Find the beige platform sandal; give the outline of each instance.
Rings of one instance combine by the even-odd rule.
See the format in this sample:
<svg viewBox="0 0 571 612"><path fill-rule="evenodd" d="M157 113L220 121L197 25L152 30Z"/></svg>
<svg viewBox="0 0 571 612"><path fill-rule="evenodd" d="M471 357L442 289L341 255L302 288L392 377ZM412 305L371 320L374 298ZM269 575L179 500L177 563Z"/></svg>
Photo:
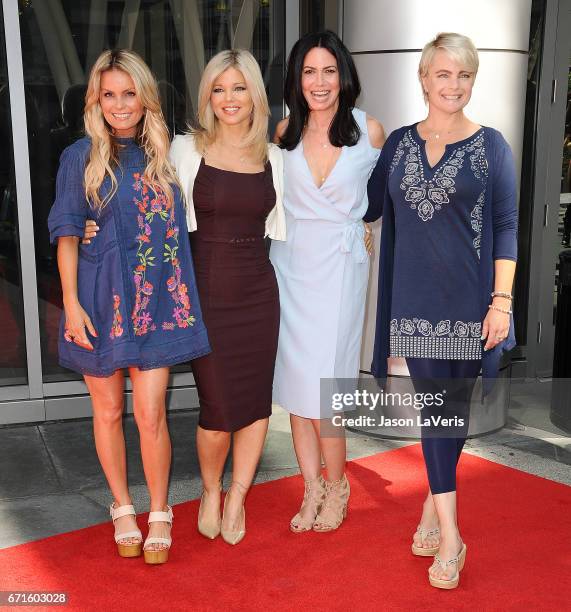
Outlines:
<svg viewBox="0 0 571 612"><path fill-rule="evenodd" d="M437 564L440 565L443 570L446 570L448 566L452 565L456 566L455 574L449 579L440 579L434 578L429 574L429 582L434 587L442 589L453 589L457 587L459 583L460 573L464 566L467 548L465 543L463 544L459 554L455 557L445 562L440 557L438 553L435 554L433 566Z"/></svg>
<svg viewBox="0 0 571 612"><path fill-rule="evenodd" d="M439 544L433 547L429 547L417 546L413 540L412 547L412 554L416 556L425 557L434 556L438 552L439 548ZM419 525L417 528L416 533L420 534L421 543L427 538L433 536L440 536L440 530L438 527L428 530L426 530Z"/></svg>
<svg viewBox="0 0 571 612"><path fill-rule="evenodd" d="M158 537L147 537L144 544L143 549L145 562L148 564L162 564L167 562L170 548L172 543L172 538L169 536L168 538ZM167 505L167 511L153 511L149 513L148 524L155 522L167 522L172 528L173 518L172 508ZM147 547L153 544L162 544L167 547L159 550L148 550Z"/></svg>
<svg viewBox="0 0 571 612"><path fill-rule="evenodd" d="M142 532L138 529L127 532L117 533L114 536L119 556L126 558L140 557L142 551ZM110 513L113 523L118 519L124 516L131 515L136 517L136 513L134 509L133 505L116 506L114 502L110 507ZM125 543L121 541L129 539L138 539L138 542L130 543Z"/></svg>
<svg viewBox="0 0 571 612"><path fill-rule="evenodd" d="M300 511L290 520L290 530L294 533L301 533L311 531L316 518L320 511L326 495L326 484L322 475L315 479L304 481L304 495ZM302 513L307 507L311 507L311 511L304 519Z"/></svg>
<svg viewBox="0 0 571 612"><path fill-rule="evenodd" d="M347 513L350 490L349 482L344 474L342 478L336 481L326 482L327 492L322 507L313 524L313 530L317 532L329 532L337 529L346 517Z"/></svg>

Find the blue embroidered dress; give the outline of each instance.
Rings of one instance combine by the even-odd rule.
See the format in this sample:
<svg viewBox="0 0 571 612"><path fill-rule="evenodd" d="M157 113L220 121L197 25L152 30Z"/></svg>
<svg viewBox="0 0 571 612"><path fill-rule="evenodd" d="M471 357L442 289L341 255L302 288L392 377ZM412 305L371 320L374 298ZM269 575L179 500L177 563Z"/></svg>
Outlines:
<svg viewBox="0 0 571 612"><path fill-rule="evenodd" d="M431 169L425 156L425 142L419 137L415 124L397 129L388 137L368 185L369 208L363 220L372 222L382 216L382 224L376 329L371 371L379 379L387 377L387 358L391 355L440 359L482 359L483 395L490 391L497 373L501 353L514 347L515 341L512 319L508 337L491 350L482 351L480 338L481 323L487 314L494 285L494 260L499 259L517 260L517 186L513 157L509 145L498 131L485 126L469 139L446 146L444 157Z"/></svg>
<svg viewBox="0 0 571 612"><path fill-rule="evenodd" d="M392 310L390 325L390 356L441 359L481 359L481 323L478 302L478 275L482 221L482 210L488 173L482 128L472 137L447 147L443 157L431 168L426 157L424 142L414 126L404 133L390 167L389 192L394 203L396 236Z"/></svg>
<svg viewBox="0 0 571 612"><path fill-rule="evenodd" d="M59 360L61 365L87 375L106 377L118 369L130 366L145 370L177 364L210 353L210 347L199 304L188 238L185 213L179 189L173 186L175 197L170 205L160 190L156 194L143 178L146 161L144 152L133 139L120 139L119 167L116 171L118 190L98 216L86 201L84 189L84 172L91 144L89 138L83 138L63 151L57 178L56 198L48 219L51 240L54 244L60 236L83 236L85 219L95 217L100 228L97 237L88 245L79 245L78 274L78 295L80 303L90 317L98 336L90 337L94 350L82 349L65 336L64 316L60 325ZM102 186L102 195L109 191L111 182L107 177Z"/></svg>

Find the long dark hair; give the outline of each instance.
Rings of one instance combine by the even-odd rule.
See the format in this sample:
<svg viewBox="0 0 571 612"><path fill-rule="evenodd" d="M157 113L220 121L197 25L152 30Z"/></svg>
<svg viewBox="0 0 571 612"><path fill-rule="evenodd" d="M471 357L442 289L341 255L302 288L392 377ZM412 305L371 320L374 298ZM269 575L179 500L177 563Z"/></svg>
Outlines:
<svg viewBox="0 0 571 612"><path fill-rule="evenodd" d="M332 145L337 147L346 146L354 146L358 142L361 132L358 125L353 116L352 111L361 88L357 71L350 53L346 47L334 32L327 30L322 32L306 34L295 43L288 59L285 83L285 101L290 111L289 119L286 130L280 139L280 145L287 150L292 150L299 144L310 112L302 90L301 82L305 57L312 48L319 47L326 49L336 58L338 68L340 87L338 108L329 128L329 140Z"/></svg>

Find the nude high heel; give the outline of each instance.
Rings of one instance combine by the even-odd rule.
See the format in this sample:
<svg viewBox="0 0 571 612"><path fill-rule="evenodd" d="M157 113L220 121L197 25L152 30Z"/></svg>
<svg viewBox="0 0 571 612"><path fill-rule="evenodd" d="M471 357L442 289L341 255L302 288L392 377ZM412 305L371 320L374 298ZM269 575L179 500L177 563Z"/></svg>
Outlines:
<svg viewBox="0 0 571 612"><path fill-rule="evenodd" d="M322 507L313 524L313 530L317 532L326 532L336 530L346 518L350 493L350 487L349 482L344 474L342 478L336 481L326 482L327 492Z"/></svg>
<svg viewBox="0 0 571 612"><path fill-rule="evenodd" d="M290 530L294 533L302 533L311 530L324 501L326 494L326 484L322 475L315 479L304 481L304 495L300 511L290 520ZM310 505L312 511L304 518L302 516L304 509Z"/></svg>
<svg viewBox="0 0 571 612"><path fill-rule="evenodd" d="M116 543L119 556L126 558L140 557L142 550L142 532L138 529L132 531L120 533L116 533L114 537ZM110 513L113 523L118 519L124 516L131 515L136 517L136 513L134 509L133 505L116 506L114 502L110 507ZM121 542L126 539L137 539L140 541L129 544Z"/></svg>
<svg viewBox="0 0 571 612"><path fill-rule="evenodd" d="M229 544L234 545L238 544L244 537L246 532L245 523L245 510L244 505L242 505L240 526L241 527L237 530L224 529L224 517L226 509L226 503L233 487L235 485L241 488L244 492L244 497L247 492L248 488L236 481L232 481L231 485L226 494L224 501L223 517L221 524L221 533L223 540Z"/></svg>
<svg viewBox="0 0 571 612"><path fill-rule="evenodd" d="M221 528L221 519L219 513L217 518L214 522L206 520L203 514L203 506L205 491L203 491L201 498L200 506L198 514L198 530L200 534L209 539L215 539L220 534ZM219 489L217 493L219 496L222 487L221 481L219 484Z"/></svg>
<svg viewBox="0 0 571 612"><path fill-rule="evenodd" d="M168 562L169 551L172 544L172 538L169 536L168 538L158 537L147 537L143 549L145 562L148 564L162 564ZM149 513L148 524L155 522L167 522L172 528L173 518L172 508L167 505L167 511L153 511ZM146 547L152 544L162 544L167 547L159 550L149 550Z"/></svg>

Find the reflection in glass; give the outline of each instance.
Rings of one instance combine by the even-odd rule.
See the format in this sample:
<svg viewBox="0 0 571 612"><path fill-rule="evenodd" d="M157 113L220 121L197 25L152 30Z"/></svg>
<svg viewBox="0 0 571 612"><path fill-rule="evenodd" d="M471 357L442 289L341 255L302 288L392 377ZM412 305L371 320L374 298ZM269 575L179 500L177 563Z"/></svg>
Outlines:
<svg viewBox="0 0 571 612"><path fill-rule="evenodd" d="M0 337L2 341L2 350L0 350L0 386L27 384L27 372L22 293L17 207L12 140L12 131L8 80L2 6L0 4L0 141L2 148L0 159Z"/></svg>
<svg viewBox="0 0 571 612"><path fill-rule="evenodd" d="M523 345L527 344L527 326L530 270L531 244L533 213L536 157L537 122L539 106L539 97L546 8L546 0L533 0L531 13L527 86L522 153L522 162L519 211L518 256L514 293L514 310L515 332L518 344Z"/></svg>
<svg viewBox="0 0 571 612"><path fill-rule="evenodd" d="M54 249L50 246L46 222L54 196L55 179L60 155L64 148L82 135L83 98L90 68L101 51L108 48L127 47L139 53L151 67L159 82L165 118L172 132L184 131L196 107L199 80L205 64L215 53L230 46L249 48L260 62L272 110L272 129L282 116L284 27L285 0L138 0L78 2L74 0L45 0L20 3L20 22L23 58L31 174L43 372L45 382L78 379L77 375L57 365L57 333L62 310L61 294Z"/></svg>

